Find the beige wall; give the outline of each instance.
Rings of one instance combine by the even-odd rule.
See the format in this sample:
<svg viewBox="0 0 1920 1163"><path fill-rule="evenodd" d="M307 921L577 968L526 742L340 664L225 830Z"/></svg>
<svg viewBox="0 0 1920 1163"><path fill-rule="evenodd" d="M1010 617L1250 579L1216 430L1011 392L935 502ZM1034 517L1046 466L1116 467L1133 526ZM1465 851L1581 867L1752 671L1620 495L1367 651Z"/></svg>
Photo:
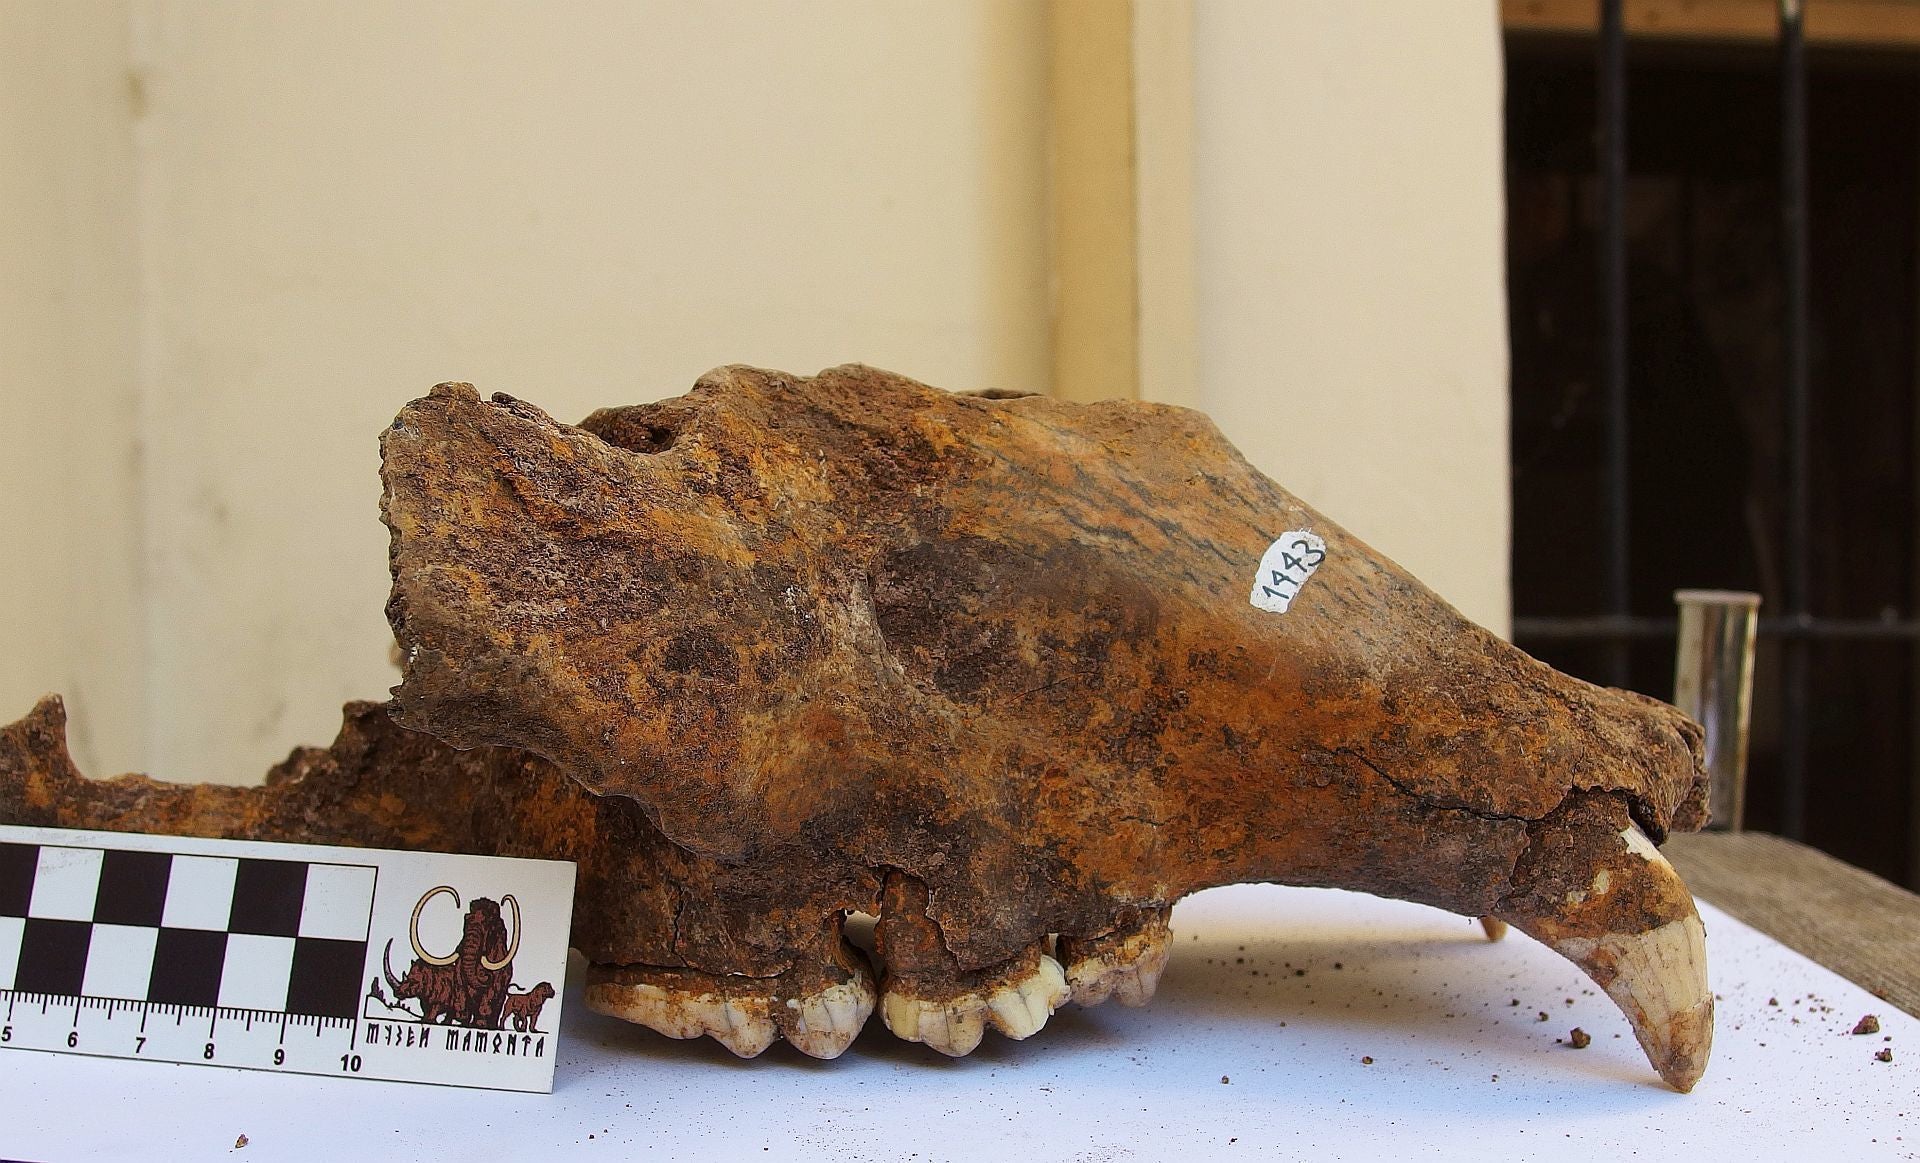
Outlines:
<svg viewBox="0 0 1920 1163"><path fill-rule="evenodd" d="M741 360L803 371L857 358L951 387L1048 386L1045 10L1024 0L830 3L297 3L292 0L0 0L0 486L9 555L0 559L0 719L19 714L43 688L70 692L82 764L96 772L143 768L167 778L251 780L295 744L330 739L340 701L386 690L385 533L377 521L377 432L403 401L446 378L519 394L570 420L598 405L678 393L710 365ZM1194 203L1153 224L1165 240L1190 230L1197 255L1199 400L1263 467L1497 626L1505 621L1506 537L1497 31L1490 1L1203 3L1192 31L1197 130L1189 143L1160 125L1147 149L1193 149Z"/></svg>
<svg viewBox="0 0 1920 1163"><path fill-rule="evenodd" d="M715 364L745 361L806 372L858 358L951 386L1043 387L1047 373L1041 155L1034 115L1045 91L1038 16L1024 4L754 3L192 3L141 3L139 50L147 94L142 232L155 301L146 317L149 514L154 673L152 765L169 775L250 778L297 741L330 739L342 699L382 695L395 678L386 661L386 532L377 520L377 433L405 400L448 378L521 395L570 421L601 405L678 394Z"/></svg>
<svg viewBox="0 0 1920 1163"><path fill-rule="evenodd" d="M1203 0L1195 22L1195 191L1199 402L1262 470L1416 573L1477 621L1503 631L1509 620L1509 530L1500 37L1492 0Z"/></svg>
<svg viewBox="0 0 1920 1163"><path fill-rule="evenodd" d="M128 74L128 16L124 4L95 3L61 7L24 0L0 0L0 721L18 718L43 692L63 691L73 718L71 740L79 760L96 768L125 768L146 756L144 698L146 678L140 614L135 309L139 279L133 252L133 162Z"/></svg>

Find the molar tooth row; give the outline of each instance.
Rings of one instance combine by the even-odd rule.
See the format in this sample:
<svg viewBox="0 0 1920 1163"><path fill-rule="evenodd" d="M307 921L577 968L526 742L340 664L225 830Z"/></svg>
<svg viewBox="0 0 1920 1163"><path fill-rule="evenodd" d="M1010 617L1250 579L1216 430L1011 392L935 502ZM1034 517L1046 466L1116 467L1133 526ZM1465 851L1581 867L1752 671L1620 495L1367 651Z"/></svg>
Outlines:
<svg viewBox="0 0 1920 1163"><path fill-rule="evenodd" d="M645 982L600 981L588 984L585 1000L589 1008L645 1026L671 1038L682 1039L712 1036L739 1057L752 1058L767 1049L778 1033L767 998L738 999L717 994L676 989Z"/></svg>
<svg viewBox="0 0 1920 1163"><path fill-rule="evenodd" d="M876 996L872 976L858 965L848 979L800 997L781 999L771 983L739 978L741 984L717 990L643 980L646 971L631 968L599 970L588 982L584 1001L593 1010L645 1026L668 1037L683 1039L711 1036L741 1058L757 1057L781 1035L803 1052L818 1058L836 1058L851 1045L873 1010Z"/></svg>
<svg viewBox="0 0 1920 1163"><path fill-rule="evenodd" d="M804 1053L821 1058L835 1058L851 1045L878 1002L884 1024L899 1038L923 1043L948 1056L965 1056L979 1045L989 1025L1015 1041L1032 1036L1069 1000L1092 1006L1113 997L1130 1006L1144 1005L1152 996L1172 950L1164 912L1134 929L1084 942L1061 942L1061 953L1068 965L1044 953L1034 952L1028 969L1006 975L996 983L942 997L928 996L905 979L893 978L877 1000L873 978L857 954L841 963L849 978L804 996L782 997L772 980L698 978L668 970L656 981L642 967L608 968L587 985L588 1007L684 1039L710 1035L741 1057L755 1057L782 1035Z"/></svg>
<svg viewBox="0 0 1920 1163"><path fill-rule="evenodd" d="M924 998L889 987L880 1004L883 1021L896 1036L925 1044L947 1056L965 1056L978 1046L988 1023L1013 1040L1022 1040L1039 1031L1054 1011L1068 1000L1070 991L1064 970L1055 958L1042 954L1031 973L1007 980L988 991L969 990L948 999Z"/></svg>

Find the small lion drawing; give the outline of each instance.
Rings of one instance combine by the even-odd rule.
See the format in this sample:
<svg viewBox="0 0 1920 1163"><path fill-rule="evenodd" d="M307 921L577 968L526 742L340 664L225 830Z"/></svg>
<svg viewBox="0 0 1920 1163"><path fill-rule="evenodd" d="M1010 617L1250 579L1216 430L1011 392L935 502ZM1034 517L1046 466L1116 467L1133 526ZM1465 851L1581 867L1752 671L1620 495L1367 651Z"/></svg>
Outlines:
<svg viewBox="0 0 1920 1163"><path fill-rule="evenodd" d="M531 1030L538 1032L537 1024L540 1013L546 1002L554 996L555 990L549 982L541 982L526 993L508 993L502 1006L500 1026L504 1027L510 1022L515 1030L523 1032Z"/></svg>

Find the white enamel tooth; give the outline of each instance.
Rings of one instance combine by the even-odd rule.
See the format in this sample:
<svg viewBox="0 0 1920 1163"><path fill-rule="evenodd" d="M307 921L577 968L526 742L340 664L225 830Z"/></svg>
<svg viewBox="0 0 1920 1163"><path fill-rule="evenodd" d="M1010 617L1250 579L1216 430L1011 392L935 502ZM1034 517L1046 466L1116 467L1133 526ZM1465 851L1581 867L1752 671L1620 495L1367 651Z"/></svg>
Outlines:
<svg viewBox="0 0 1920 1163"><path fill-rule="evenodd" d="M831 986L790 1004L797 1011L795 1020L785 1032L787 1039L801 1051L817 1058L832 1059L845 1052L859 1033L873 1009L874 997L870 980L856 979Z"/></svg>
<svg viewBox="0 0 1920 1163"><path fill-rule="evenodd" d="M1118 974L1100 975L1086 975L1070 971L1071 999L1083 1008L1101 1004L1113 997L1119 981Z"/></svg>
<svg viewBox="0 0 1920 1163"><path fill-rule="evenodd" d="M1075 958L1064 970L1064 979L1070 988L1071 1000L1083 1007L1097 1005L1113 998L1128 1006L1143 1006L1151 999L1171 954L1171 944L1165 930L1152 933L1137 933L1119 942Z"/></svg>
<svg viewBox="0 0 1920 1163"><path fill-rule="evenodd" d="M1171 944L1160 943L1135 962L1130 973L1123 978L1114 994L1122 1004L1131 1007L1141 1007L1149 1003L1155 994L1158 984L1171 957Z"/></svg>
<svg viewBox="0 0 1920 1163"><path fill-rule="evenodd" d="M824 1000L835 1029L858 1029L863 1026L875 1005L871 986L860 992L851 988L853 982L845 986L836 986L829 990Z"/></svg>
<svg viewBox="0 0 1920 1163"><path fill-rule="evenodd" d="M1622 830L1620 834L1628 849L1650 863L1667 864L1665 858L1637 826L1630 826Z"/></svg>
<svg viewBox="0 0 1920 1163"><path fill-rule="evenodd" d="M1004 982L985 999L993 1026L1008 1037L1017 1040L1029 1037L1040 1030L1054 1011L1070 994L1064 971L1053 957L1041 954L1034 970L1021 979Z"/></svg>
<svg viewBox="0 0 1920 1163"><path fill-rule="evenodd" d="M1605 991L1621 1010L1656 1070L1677 1090L1688 1091L1703 1073L1712 1044L1713 1004L1705 973L1704 927L1694 914L1640 934L1610 934L1601 939L1571 938L1557 943L1556 950L1594 973L1596 980L1606 976Z"/></svg>
<svg viewBox="0 0 1920 1163"><path fill-rule="evenodd" d="M1011 986L1004 986L989 995L988 1006L992 1013L994 1027L1009 1038L1019 1040L1030 1036L1041 1028L1045 1020L1044 1014L1036 1020L1026 994L1022 989Z"/></svg>
<svg viewBox="0 0 1920 1163"><path fill-rule="evenodd" d="M778 1033L764 1007L728 999L709 992L680 992L649 983L602 982L589 985L585 998L589 1008L645 1026L671 1038L684 1039L710 1035L740 1057L753 1057L764 1051Z"/></svg>
<svg viewBox="0 0 1920 1163"><path fill-rule="evenodd" d="M920 1002L919 1040L941 1053L955 1057L965 1056L977 1048L984 1035L984 1008L977 995L967 994L949 1004Z"/></svg>
<svg viewBox="0 0 1920 1163"><path fill-rule="evenodd" d="M1031 1027L1028 1033L1020 1036L1023 1038L1039 1031L1051 1017L1054 1008L1040 990L1030 987L1023 987L1020 996Z"/></svg>
<svg viewBox="0 0 1920 1163"><path fill-rule="evenodd" d="M752 1006L728 998L720 1008L718 1024L724 1028L713 1030L713 1036L735 1054L744 1058L752 1058L766 1050L778 1036L777 1027L764 1006Z"/></svg>
<svg viewBox="0 0 1920 1163"><path fill-rule="evenodd" d="M587 985L584 999L590 1009L645 1026L665 1036L680 1039L700 1036L703 1031L695 1029L690 1032L686 1028L688 1016L683 1006L671 1005L664 990L652 985L599 982Z"/></svg>
<svg viewBox="0 0 1920 1163"><path fill-rule="evenodd" d="M1138 969L1132 966L1118 966L1109 968L1097 977L1097 987L1083 990L1077 984L1071 997L1075 1002L1084 1006L1103 1004L1109 1000L1118 1001L1122 1004L1136 1006L1144 1003L1138 1000L1128 1000L1142 996Z"/></svg>
<svg viewBox="0 0 1920 1163"><path fill-rule="evenodd" d="M1690 1091L1704 1071L1711 1051L1713 1028L1713 997L1709 986L1703 924L1691 907L1684 916L1643 932L1609 933L1599 937L1565 937L1553 942L1553 948L1583 968L1621 1009L1653 1066L1670 1085L1682 1092ZM1609 887L1610 891L1642 892L1652 899L1688 895L1673 867L1635 827L1620 833L1629 850L1648 862L1647 882Z"/></svg>
<svg viewBox="0 0 1920 1163"><path fill-rule="evenodd" d="M947 1025L950 1043L941 1051L952 1056L963 1056L972 1052L982 1041L985 1029L985 1007L978 995L969 995L947 1009Z"/></svg>
<svg viewBox="0 0 1920 1163"><path fill-rule="evenodd" d="M904 995L892 992L882 993L880 1004L882 1020L888 1030L904 1040L919 1041L919 1005L915 1000Z"/></svg>
<svg viewBox="0 0 1920 1163"><path fill-rule="evenodd" d="M1066 970L1073 1002L1084 1007L1096 1006L1112 998L1132 973L1131 967L1118 964L1107 954L1097 954L1074 960Z"/></svg>
<svg viewBox="0 0 1920 1163"><path fill-rule="evenodd" d="M816 995L803 999L789 999L786 1004L797 1013L787 1033L790 1041L797 1035L803 1036L829 1031L831 1019L825 1008L823 1000Z"/></svg>
<svg viewBox="0 0 1920 1163"><path fill-rule="evenodd" d="M990 992L966 991L944 1000L923 999L888 990L880 1000L882 1019L890 1030L906 1040L918 1041L951 1056L963 1056L978 1047L988 1024L1013 1040L1026 1039L1043 1027L1053 1012L1069 998L1071 992L1064 969L1056 959L1045 954L1036 954L1034 968L1016 978L1003 978Z"/></svg>
<svg viewBox="0 0 1920 1163"><path fill-rule="evenodd" d="M948 1056L963 1056L977 1047L983 1035L985 1006L977 994L965 994L951 1002L936 1002L890 992L883 995L881 1001L882 1020L890 1031L904 1040L920 1042Z"/></svg>
<svg viewBox="0 0 1920 1163"><path fill-rule="evenodd" d="M1044 1025L1053 1012L1067 1001L1071 993L1062 967L1053 957L1041 955L1037 972L1021 985L1021 993L1037 1027Z"/></svg>

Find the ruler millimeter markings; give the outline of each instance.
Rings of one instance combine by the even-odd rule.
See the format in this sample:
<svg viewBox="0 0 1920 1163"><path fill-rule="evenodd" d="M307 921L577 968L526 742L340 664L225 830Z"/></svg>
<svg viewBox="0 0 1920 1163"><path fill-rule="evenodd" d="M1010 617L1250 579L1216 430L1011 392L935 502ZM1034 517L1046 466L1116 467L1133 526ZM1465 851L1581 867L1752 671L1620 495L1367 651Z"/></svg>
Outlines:
<svg viewBox="0 0 1920 1163"><path fill-rule="evenodd" d="M543 1091L551 1090L574 873L569 862L0 826L0 1048L217 1066Z"/></svg>
<svg viewBox="0 0 1920 1163"><path fill-rule="evenodd" d="M282 1069L302 1073L356 1073L350 1059L357 1050L353 1019L93 997L76 997L3 991L8 1003L0 1034L0 1042L10 1049L34 1049L96 1057L120 1057L189 1064L197 1062L245 1068ZM346 1060L333 1061L336 1048Z"/></svg>

